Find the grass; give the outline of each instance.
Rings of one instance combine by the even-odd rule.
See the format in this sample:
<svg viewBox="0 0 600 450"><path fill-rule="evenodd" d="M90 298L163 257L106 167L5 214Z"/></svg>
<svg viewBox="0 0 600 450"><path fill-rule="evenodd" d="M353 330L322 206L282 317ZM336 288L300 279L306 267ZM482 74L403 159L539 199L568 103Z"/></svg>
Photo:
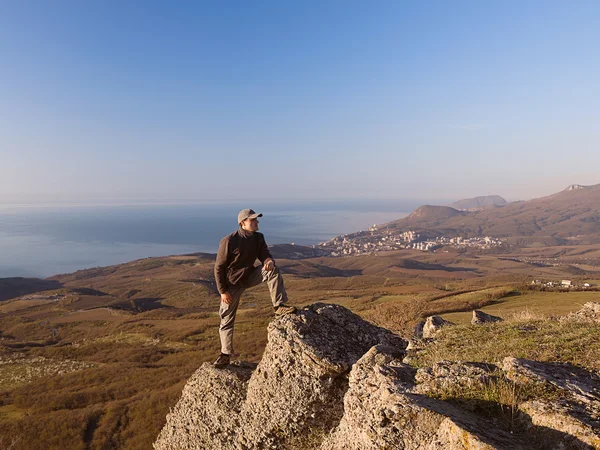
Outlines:
<svg viewBox="0 0 600 450"><path fill-rule="evenodd" d="M26 414L26 410L21 409L13 405L9 404L7 405L0 406L0 421L9 420L20 419Z"/></svg>
<svg viewBox="0 0 600 450"><path fill-rule="evenodd" d="M497 364L508 356L546 362L565 362L596 371L600 369L600 342L597 338L600 332L600 323L585 323L566 320L556 320L547 318L525 319L517 317L509 321L489 324L482 326L459 325L442 329L434 341L423 350L415 359L415 364L422 367L430 366L435 362L443 359L461 361L483 362Z"/></svg>
<svg viewBox="0 0 600 450"><path fill-rule="evenodd" d="M527 290L521 292L517 295L506 296L495 300L487 305L482 305L481 310L489 314L496 315L505 318L522 311L528 310L536 314L549 315L565 315L571 312L581 309L584 303L592 301L598 301L600 295L596 292L587 292L583 291L571 292L562 292L552 291L544 292ZM455 323L462 324L470 323L472 315L471 311L444 314L444 318Z"/></svg>
<svg viewBox="0 0 600 450"><path fill-rule="evenodd" d="M365 318L379 325L390 329L406 337L412 336L415 324L429 316L437 314L443 314L450 311L470 311L481 308L506 297L513 296L518 292L511 286L500 286L476 290L462 290L455 293L448 292L426 295L422 293L416 295L388 296L382 296L367 310L363 312Z"/></svg>
<svg viewBox="0 0 600 450"><path fill-rule="evenodd" d="M517 431L525 431L527 426L521 422L518 408L520 404L528 400L544 398L548 401L554 401L560 398L561 393L555 388L537 383L527 382L515 382L504 377L500 370L494 372L484 381L474 381L467 386L458 384L454 385L445 385L427 393L431 397L465 406L478 414L492 419L511 433Z"/></svg>

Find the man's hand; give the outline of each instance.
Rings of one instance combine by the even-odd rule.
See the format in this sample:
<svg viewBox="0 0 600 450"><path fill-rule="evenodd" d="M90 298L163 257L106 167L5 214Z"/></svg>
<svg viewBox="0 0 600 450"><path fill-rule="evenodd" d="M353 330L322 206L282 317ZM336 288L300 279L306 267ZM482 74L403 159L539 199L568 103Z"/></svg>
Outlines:
<svg viewBox="0 0 600 450"><path fill-rule="evenodd" d="M265 260L263 267L265 269L263 270L270 271L274 270L275 266L274 260L270 259Z"/></svg>
<svg viewBox="0 0 600 450"><path fill-rule="evenodd" d="M232 300L232 297L230 293L228 292L226 292L221 294L221 301L225 303L226 304L230 304Z"/></svg>

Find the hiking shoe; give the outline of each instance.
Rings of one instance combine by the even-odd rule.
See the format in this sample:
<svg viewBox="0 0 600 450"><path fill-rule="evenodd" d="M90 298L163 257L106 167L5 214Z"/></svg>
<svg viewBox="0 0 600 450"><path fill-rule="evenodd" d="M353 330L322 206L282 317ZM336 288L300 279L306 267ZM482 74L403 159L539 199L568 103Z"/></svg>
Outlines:
<svg viewBox="0 0 600 450"><path fill-rule="evenodd" d="M296 307L293 306L281 305L275 309L275 314L278 315L284 315L297 312L296 311Z"/></svg>
<svg viewBox="0 0 600 450"><path fill-rule="evenodd" d="M219 357L217 359L213 364L214 368L220 369L225 367L230 364L230 355L225 354L221 353Z"/></svg>

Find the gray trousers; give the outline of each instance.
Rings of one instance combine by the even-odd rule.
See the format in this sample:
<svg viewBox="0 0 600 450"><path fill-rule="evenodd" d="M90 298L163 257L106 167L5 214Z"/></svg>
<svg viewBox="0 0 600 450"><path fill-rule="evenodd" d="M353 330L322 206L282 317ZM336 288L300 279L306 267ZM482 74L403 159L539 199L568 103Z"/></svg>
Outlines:
<svg viewBox="0 0 600 450"><path fill-rule="evenodd" d="M285 289L282 276L277 267L270 271L266 271L261 267L256 267L245 282L237 286L232 286L228 289L232 297L231 303L227 304L221 301L219 313L220 315L220 325L219 332L221 344L221 352L230 355L234 354L233 345L234 323L241 296L245 290L263 282L267 282L273 306L275 308L286 303L288 299Z"/></svg>

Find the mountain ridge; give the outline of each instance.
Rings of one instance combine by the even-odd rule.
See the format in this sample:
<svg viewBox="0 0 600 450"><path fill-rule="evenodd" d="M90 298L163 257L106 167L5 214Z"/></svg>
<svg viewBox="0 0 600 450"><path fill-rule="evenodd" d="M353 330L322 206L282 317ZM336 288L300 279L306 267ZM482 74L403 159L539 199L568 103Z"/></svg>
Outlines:
<svg viewBox="0 0 600 450"><path fill-rule="evenodd" d="M443 232L460 236L490 236L512 238L515 243L521 238L521 242L526 244L536 242L547 244L584 243L600 243L600 184L590 186L572 185L560 192L543 197L525 201L511 202L500 208L486 208L476 211L459 211L453 208L427 205L419 208L407 217L385 224L386 229L407 230L411 229Z"/></svg>

